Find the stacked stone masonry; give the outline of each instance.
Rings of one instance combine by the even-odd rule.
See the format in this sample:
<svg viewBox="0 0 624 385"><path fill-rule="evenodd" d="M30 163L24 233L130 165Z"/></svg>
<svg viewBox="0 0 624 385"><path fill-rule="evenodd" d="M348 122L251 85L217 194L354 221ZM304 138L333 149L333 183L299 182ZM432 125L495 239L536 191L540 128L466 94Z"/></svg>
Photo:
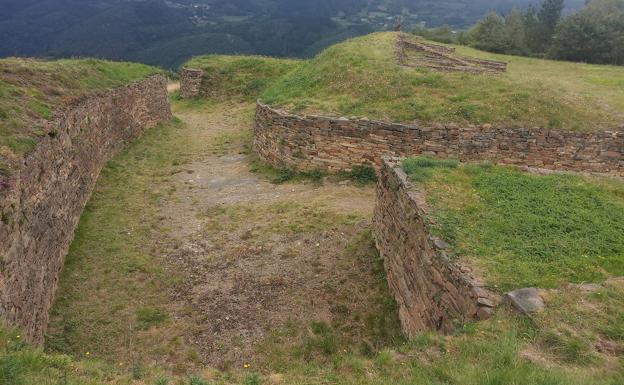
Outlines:
<svg viewBox="0 0 624 385"><path fill-rule="evenodd" d="M444 158L455 158L461 161L482 161L547 169L602 173L624 177L624 131L606 131L590 133L558 130L492 127L487 125L462 127L455 125L409 125L359 119L336 118L320 116L298 116L257 103L254 133L254 150L266 161L278 167L291 167L303 170L319 169L336 171L348 169L355 165L370 164L380 168L382 156L402 156L423 155Z"/></svg>
<svg viewBox="0 0 624 385"><path fill-rule="evenodd" d="M199 69L183 68L180 77L180 94L182 98L192 98L196 97L200 95L201 88L203 79L204 71Z"/></svg>
<svg viewBox="0 0 624 385"><path fill-rule="evenodd" d="M166 88L167 82L165 76L155 75L125 87L101 93L57 112L49 124L50 132L23 161L19 169L0 186L0 308L0 317L12 325L22 328L27 339L38 345L42 342L61 269L81 213L93 189L98 176L106 161L127 143L136 138L144 131L171 117Z"/></svg>
<svg viewBox="0 0 624 385"><path fill-rule="evenodd" d="M498 296L485 289L483 284L472 275L470 267L450 260L447 254L445 242L431 235L427 207L424 195L411 184L396 159L384 158L380 171L373 225L377 246L383 258L389 285L399 307L399 316L403 331L407 336L412 337L422 330L436 329L446 333L452 332L456 326L468 320L485 319L489 317L493 308L500 300Z"/></svg>
<svg viewBox="0 0 624 385"><path fill-rule="evenodd" d="M435 44L431 44L421 40L416 40L406 35L400 35L397 39L395 49L395 56L399 65L411 67L416 67L429 68L437 71L450 72L485 73L492 73L494 74L506 72L508 65L504 62L481 59L459 55L455 52L455 48L442 46ZM415 56L410 54L415 52Z"/></svg>

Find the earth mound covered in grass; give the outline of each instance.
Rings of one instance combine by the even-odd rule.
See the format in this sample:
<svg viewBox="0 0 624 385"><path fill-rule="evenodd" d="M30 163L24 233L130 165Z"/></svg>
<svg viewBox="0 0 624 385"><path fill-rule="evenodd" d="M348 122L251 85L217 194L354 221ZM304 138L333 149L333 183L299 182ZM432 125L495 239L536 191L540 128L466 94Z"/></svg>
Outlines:
<svg viewBox="0 0 624 385"><path fill-rule="evenodd" d="M478 59L489 59L508 63L506 72L498 74L486 73L444 72L422 67L401 65L396 56L396 42L399 37L406 41L417 40L414 36L390 32L383 32L353 39L327 49L314 58L303 63L268 87L260 96L263 102L295 112L347 116L360 116L387 121L456 124L488 124L505 127L535 127L587 131L618 129L624 122L624 94L621 89L624 72L623 67L578 64L491 54L463 47L456 47L457 54Z"/></svg>
<svg viewBox="0 0 624 385"><path fill-rule="evenodd" d="M46 136L45 121L50 120L55 109L69 104L81 98L100 91L126 85L159 72L158 69L140 64L104 61L91 59L47 61L31 59L9 58L0 60L0 175L2 174L3 160L19 158L33 149L40 138Z"/></svg>
<svg viewBox="0 0 624 385"><path fill-rule="evenodd" d="M484 277L488 283L503 290L532 286L551 288L567 283L601 282L608 278L624 275L624 184L620 180L567 174L538 175L524 172L516 168L487 165L460 165L452 161L441 161L428 158L409 158L403 162L403 169L426 193L436 227L432 230L453 245L455 254L467 259L484 271Z"/></svg>
<svg viewBox="0 0 624 385"><path fill-rule="evenodd" d="M182 66L185 67L204 70L203 88L210 98L222 100L235 97L245 100L253 100L271 84L288 73L301 64L300 60L282 59L259 56L244 56L208 55L195 57Z"/></svg>

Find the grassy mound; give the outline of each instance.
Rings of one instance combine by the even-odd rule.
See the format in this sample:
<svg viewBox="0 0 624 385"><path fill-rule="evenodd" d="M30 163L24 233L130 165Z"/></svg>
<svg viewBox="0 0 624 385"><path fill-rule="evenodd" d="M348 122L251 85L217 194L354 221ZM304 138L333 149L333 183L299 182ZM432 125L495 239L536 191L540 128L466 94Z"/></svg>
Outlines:
<svg viewBox="0 0 624 385"><path fill-rule="evenodd" d="M486 279L505 290L528 286L553 287L565 282L598 282L611 275L624 276L624 182L563 174L537 175L525 173L515 168L480 165L459 166L455 163L422 158L413 158L404 161L403 167L413 179L424 186L438 226L436 230L455 247L456 252L487 271Z"/></svg>
<svg viewBox="0 0 624 385"><path fill-rule="evenodd" d="M71 60L45 61L30 59L9 58L0 60L0 156L9 158L23 155L32 149L40 137L47 135L43 127L42 120L51 118L55 108L96 91L122 86L160 71L155 68L140 64L113 62L89 59L85 60Z"/></svg>
<svg viewBox="0 0 624 385"><path fill-rule="evenodd" d="M184 64L185 67L203 69L205 73L203 81L209 97L221 100L236 97L246 100L253 100L272 83L298 66L301 62L296 60L280 59L258 56L239 56L209 55L196 57Z"/></svg>
<svg viewBox="0 0 624 385"><path fill-rule="evenodd" d="M271 86L261 96L264 102L299 112L349 116L353 115L392 121L415 121L467 124L490 124L511 127L547 127L590 131L617 127L624 122L624 94L620 91L624 76L624 68L620 67L577 64L490 54L462 47L457 48L459 54L508 62L508 73L497 75L437 72L425 69L400 67L395 60L394 46L398 33L385 32L356 38L329 48L310 61L306 62Z"/></svg>

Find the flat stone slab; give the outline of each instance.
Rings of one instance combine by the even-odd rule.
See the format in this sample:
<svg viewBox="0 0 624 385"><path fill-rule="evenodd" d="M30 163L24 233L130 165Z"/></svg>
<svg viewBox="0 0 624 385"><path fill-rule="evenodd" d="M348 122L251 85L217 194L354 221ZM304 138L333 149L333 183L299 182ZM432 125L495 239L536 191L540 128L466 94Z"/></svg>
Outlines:
<svg viewBox="0 0 624 385"><path fill-rule="evenodd" d="M519 311L524 314L530 314L540 312L544 307L544 302L539 292L536 288L525 288L506 293L505 298Z"/></svg>

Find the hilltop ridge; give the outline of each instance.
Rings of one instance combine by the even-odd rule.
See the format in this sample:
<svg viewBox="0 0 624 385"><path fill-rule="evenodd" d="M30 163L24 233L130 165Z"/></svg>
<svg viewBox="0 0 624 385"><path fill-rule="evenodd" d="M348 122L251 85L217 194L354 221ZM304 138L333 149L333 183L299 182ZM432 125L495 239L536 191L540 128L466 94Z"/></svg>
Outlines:
<svg viewBox="0 0 624 385"><path fill-rule="evenodd" d="M210 53L229 54L240 53L282 56L308 57L335 42L381 29L391 29L399 15L404 15L406 26L422 23L433 26L448 24L456 28L468 27L490 11L507 12L513 7L525 8L530 0L477 0L410 1L394 0L266 0L260 1L238 0L230 1L196 0L144 0L138 1L112 0L4 0L0 15L0 35L12 38L0 40L0 56L48 56L57 57L90 56L137 61L172 68L176 67L193 55ZM577 9L583 0L566 0L571 9Z"/></svg>
<svg viewBox="0 0 624 385"><path fill-rule="evenodd" d="M382 32L360 37L332 46L271 85L259 96L265 103L299 113L326 114L336 116L362 116L373 119L402 122L416 121L449 124L489 124L508 127L538 127L586 131L617 129L624 123L624 95L619 91L624 75L624 67L589 65L491 54L464 47L454 47L458 54L476 58L507 62L507 72L501 74L453 72L443 72L416 66L407 67L398 62L395 54L396 42L399 36L416 41L417 37L391 32Z"/></svg>

